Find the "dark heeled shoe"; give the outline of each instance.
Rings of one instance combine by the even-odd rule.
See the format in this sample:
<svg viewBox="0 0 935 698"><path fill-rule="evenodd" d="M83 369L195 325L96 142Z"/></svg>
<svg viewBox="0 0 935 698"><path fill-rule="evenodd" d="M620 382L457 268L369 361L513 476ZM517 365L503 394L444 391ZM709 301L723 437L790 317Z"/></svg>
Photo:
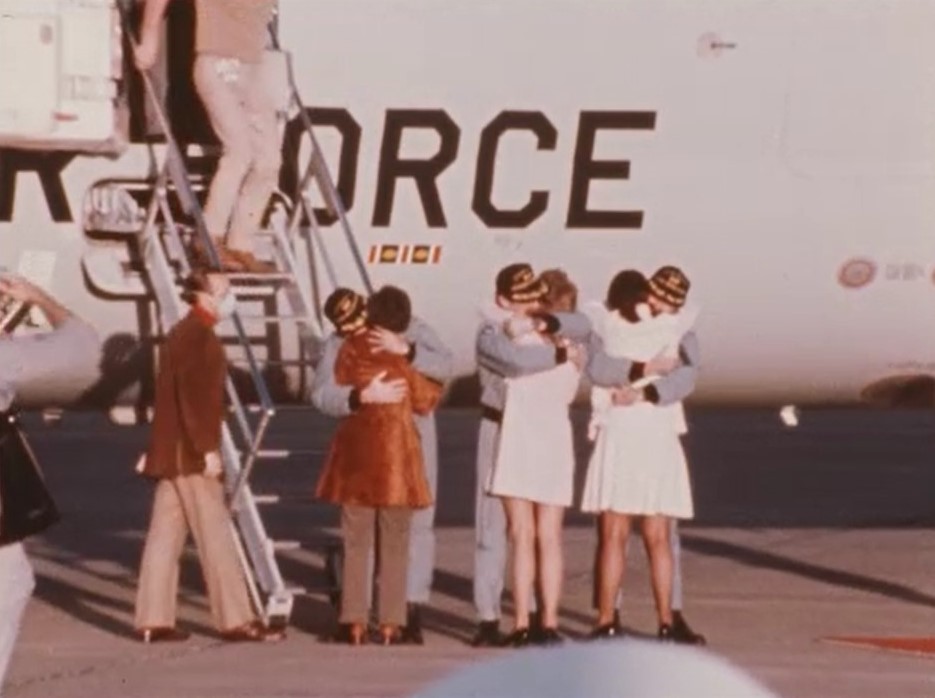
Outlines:
<svg viewBox="0 0 935 698"><path fill-rule="evenodd" d="M598 626L588 635L589 639L596 640L600 640L616 638L620 638L624 635L622 627L614 622Z"/></svg>
<svg viewBox="0 0 935 698"><path fill-rule="evenodd" d="M660 624L658 630L657 636L659 641L666 643L670 643L675 642L675 639L672 626L669 624Z"/></svg>
<svg viewBox="0 0 935 698"><path fill-rule="evenodd" d="M529 628L517 628L503 639L502 646L507 647L521 648L531 644L531 633Z"/></svg>
<svg viewBox="0 0 935 698"><path fill-rule="evenodd" d="M539 632L536 640L536 644L544 646L556 646L564 643L564 639L558 632L557 628L543 627Z"/></svg>

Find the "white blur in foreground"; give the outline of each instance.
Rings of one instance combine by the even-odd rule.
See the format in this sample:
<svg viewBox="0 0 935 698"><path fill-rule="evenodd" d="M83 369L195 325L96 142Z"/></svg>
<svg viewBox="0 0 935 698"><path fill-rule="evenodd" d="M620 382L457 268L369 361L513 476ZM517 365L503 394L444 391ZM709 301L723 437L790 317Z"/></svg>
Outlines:
<svg viewBox="0 0 935 698"><path fill-rule="evenodd" d="M568 645L560 648L526 649L513 653L507 658L480 663L457 673L415 694L412 698L519 698L533 695L537 698L581 698L585 697L618 698L779 698L746 673L709 651L698 648L627 638L626 639Z"/></svg>

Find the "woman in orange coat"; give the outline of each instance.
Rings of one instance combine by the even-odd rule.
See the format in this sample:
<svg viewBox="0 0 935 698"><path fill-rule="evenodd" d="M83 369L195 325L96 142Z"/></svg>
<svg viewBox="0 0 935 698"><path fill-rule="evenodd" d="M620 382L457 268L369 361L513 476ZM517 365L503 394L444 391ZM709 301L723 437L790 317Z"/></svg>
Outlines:
<svg viewBox="0 0 935 698"><path fill-rule="evenodd" d="M373 545L375 522L379 527L379 594L380 634L383 645L399 642L400 628L406 621L406 586L410 521L413 510L431 505L432 499L425 475L419 438L412 415L432 412L441 396L441 386L413 370L408 357L379 351L372 346L368 331L377 327L402 334L412 318L409 297L399 289L386 286L371 296L369 303L349 289L337 289L325 303L325 313L345 339L335 363L335 382L363 390L377 374L385 372L385 380L404 380L408 394L400 403L363 405L339 424L316 493L319 498L342 505L342 533L344 540L344 569L340 621L348 626L351 645L363 643L368 615L369 555Z"/></svg>

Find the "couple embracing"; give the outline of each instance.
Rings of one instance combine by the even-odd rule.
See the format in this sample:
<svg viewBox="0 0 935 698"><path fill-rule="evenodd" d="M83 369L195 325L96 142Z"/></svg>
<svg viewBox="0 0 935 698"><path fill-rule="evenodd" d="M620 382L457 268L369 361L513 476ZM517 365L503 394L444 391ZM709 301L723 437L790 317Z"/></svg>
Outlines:
<svg viewBox="0 0 935 698"><path fill-rule="evenodd" d="M604 304L588 304L577 313L575 286L557 269L535 278L529 265L511 265L497 277L497 309L487 313L478 336L478 360L484 387L478 465L478 502L475 598L482 621L475 644L497 643L500 593L503 579L491 563L505 561L506 529L514 550L515 631L505 639L511 645L558 642L557 617L562 578L561 526L564 509L572 504L574 458L568 409L583 368L593 383L590 435L595 442L581 505L583 510L600 514L600 542L596 578L599 615L594 637L608 637L620 633L616 610L622 578L625 547L632 519L639 517L651 565L661 638L689 642L702 641L672 609L681 607L677 555L670 548L674 520L693 516L690 483L679 437L686 429L679 401L693 389L697 368L697 349L692 329L698 310L684 306L689 284L683 272L666 266L648 280L635 270L620 272L611 284ZM530 619L538 601L542 604L540 628ZM502 500L499 524L495 500Z"/></svg>

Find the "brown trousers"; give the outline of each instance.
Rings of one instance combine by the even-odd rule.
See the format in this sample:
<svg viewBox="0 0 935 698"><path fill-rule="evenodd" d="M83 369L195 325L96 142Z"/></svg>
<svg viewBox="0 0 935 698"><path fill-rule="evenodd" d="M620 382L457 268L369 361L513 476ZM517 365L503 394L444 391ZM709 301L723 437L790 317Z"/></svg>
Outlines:
<svg viewBox="0 0 935 698"><path fill-rule="evenodd" d="M370 575L370 554L373 547L375 524L379 524L379 581L378 604L381 624L404 625L406 621L406 604L410 525L413 511L405 507L376 508L346 505L342 509L342 532L344 539L343 589L340 619L342 623L366 623L368 618Z"/></svg>
<svg viewBox="0 0 935 698"><path fill-rule="evenodd" d="M231 630L256 619L251 603L235 543L221 480L197 474L160 480L156 487L152 516L142 556L135 622L137 629L175 626L180 567L179 562L189 530L193 536L200 560L214 625L220 631Z"/></svg>

